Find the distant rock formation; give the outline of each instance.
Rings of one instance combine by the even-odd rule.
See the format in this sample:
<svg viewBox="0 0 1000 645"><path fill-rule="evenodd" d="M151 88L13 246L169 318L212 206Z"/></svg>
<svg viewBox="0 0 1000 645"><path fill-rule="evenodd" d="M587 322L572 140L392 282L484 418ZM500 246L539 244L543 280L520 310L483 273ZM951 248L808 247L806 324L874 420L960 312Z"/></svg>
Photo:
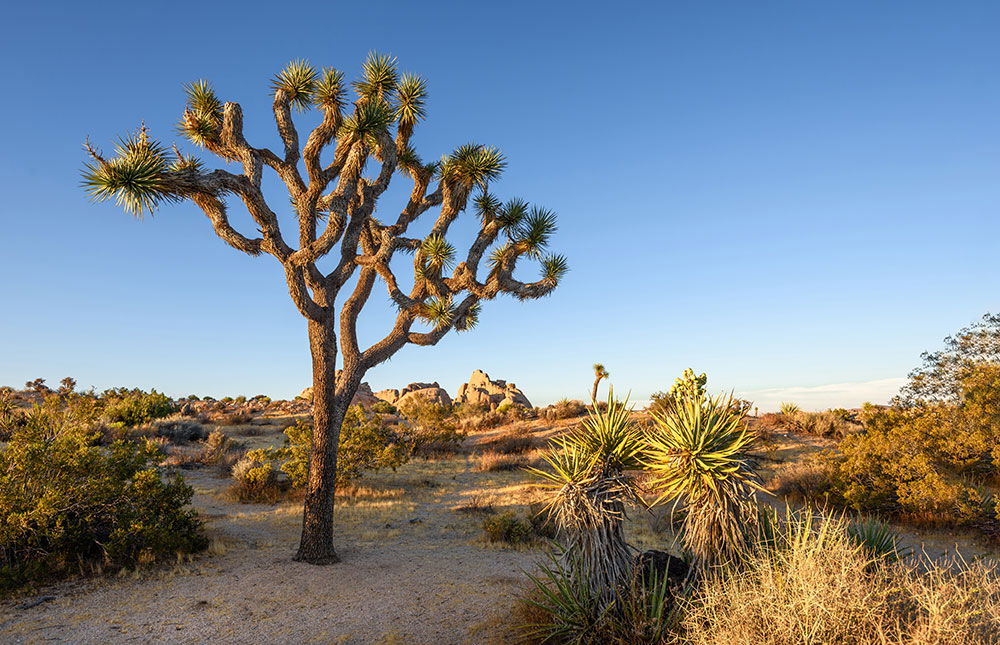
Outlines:
<svg viewBox="0 0 1000 645"><path fill-rule="evenodd" d="M389 389L380 391L374 394L376 398L387 402L397 407L402 407L418 401L447 406L452 406L452 400L447 391L440 387L438 382L431 383L411 383L401 390Z"/></svg>
<svg viewBox="0 0 1000 645"><path fill-rule="evenodd" d="M369 407L380 401L373 393L368 383L361 383L352 401L352 405L361 405L365 407ZM313 387L307 387L295 398L302 399L311 402Z"/></svg>
<svg viewBox="0 0 1000 645"><path fill-rule="evenodd" d="M531 408L531 403L516 385L502 380L491 380L489 376L481 370L475 370L468 381L459 388L455 402L460 403L486 407L493 409L506 405L513 405Z"/></svg>

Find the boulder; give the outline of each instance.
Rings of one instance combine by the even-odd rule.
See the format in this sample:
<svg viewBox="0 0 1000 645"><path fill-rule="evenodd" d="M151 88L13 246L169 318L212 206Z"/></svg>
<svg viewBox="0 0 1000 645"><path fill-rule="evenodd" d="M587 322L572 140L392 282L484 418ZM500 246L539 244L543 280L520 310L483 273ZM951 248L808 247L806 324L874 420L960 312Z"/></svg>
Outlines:
<svg viewBox="0 0 1000 645"><path fill-rule="evenodd" d="M415 383L409 385L401 391L399 397L392 403L397 407L402 408L407 406L416 402L429 403L447 406L451 406L453 402L449 394L435 382L430 384L422 383Z"/></svg>
<svg viewBox="0 0 1000 645"><path fill-rule="evenodd" d="M531 404L522 391L518 389L514 383L508 383L503 380L492 380L487 373L477 369L472 374L468 382L460 386L455 402L470 405L488 407L493 410L502 405L513 405L530 408Z"/></svg>
<svg viewBox="0 0 1000 645"><path fill-rule="evenodd" d="M386 389L374 393L375 397L390 404L395 404L400 396L400 391L397 389Z"/></svg>
<svg viewBox="0 0 1000 645"><path fill-rule="evenodd" d="M367 383L361 383L352 401L352 405L361 405L365 407L369 407L380 401L373 393L370 387ZM307 387L295 398L311 402L313 387Z"/></svg>
<svg viewBox="0 0 1000 645"><path fill-rule="evenodd" d="M669 581L669 586L678 586L686 580L690 572L690 567L685 561L664 551L654 550L648 550L637 556L636 564L639 573L645 581L650 574L655 574L657 579L662 581L664 577Z"/></svg>

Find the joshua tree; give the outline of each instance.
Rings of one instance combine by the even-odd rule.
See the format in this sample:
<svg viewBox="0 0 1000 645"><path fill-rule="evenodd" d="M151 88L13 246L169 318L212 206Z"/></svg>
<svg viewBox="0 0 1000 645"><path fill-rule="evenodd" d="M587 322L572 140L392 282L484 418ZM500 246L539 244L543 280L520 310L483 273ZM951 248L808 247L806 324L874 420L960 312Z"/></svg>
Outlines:
<svg viewBox="0 0 1000 645"><path fill-rule="evenodd" d="M84 183L95 200L113 199L137 218L166 202L191 200L205 213L220 239L249 255L269 254L281 264L292 300L307 322L313 369L313 434L301 540L296 559L320 565L338 561L332 542L333 510L339 434L346 411L365 373L409 344L432 346L451 330L466 331L476 324L481 302L506 293L523 300L549 295L568 268L564 256L543 254L556 227L554 214L515 198L503 203L487 190L506 165L500 150L477 144L463 145L437 162L424 163L409 143L415 127L425 116L426 84L420 77L398 73L395 58L372 53L364 63L351 100L342 71L314 68L302 60L291 63L272 79L273 113L283 150L253 147L243 135L243 114L239 103L223 103L206 80L187 85L187 103L178 127L189 140L242 170L206 169L199 160L152 140L144 127L119 141L114 157L106 157L88 143ZM380 279L398 311L394 325L382 339L365 349L359 342L356 320ZM471 202L481 224L463 259L446 237L450 228ZM398 172L413 182L401 212L376 217L376 206ZM242 201L259 231L246 236L230 225L225 198ZM292 117L292 110L318 109L322 120L302 141ZM392 262L399 252L413 254L413 285L405 293ZM261 183L266 169L272 170L287 188L288 196L268 203ZM516 265L524 256L541 262L542 278L525 284L514 277ZM433 208L437 215L423 237L410 232L411 224ZM297 224L297 246L287 243L278 221ZM329 254L329 265L321 269L318 260ZM289 198L292 214L284 214Z"/></svg>
<svg viewBox="0 0 1000 645"><path fill-rule="evenodd" d="M592 402L596 405L598 387L601 380L609 377L610 375L603 364L599 363L595 363L593 366L595 377L592 388L591 395Z"/></svg>

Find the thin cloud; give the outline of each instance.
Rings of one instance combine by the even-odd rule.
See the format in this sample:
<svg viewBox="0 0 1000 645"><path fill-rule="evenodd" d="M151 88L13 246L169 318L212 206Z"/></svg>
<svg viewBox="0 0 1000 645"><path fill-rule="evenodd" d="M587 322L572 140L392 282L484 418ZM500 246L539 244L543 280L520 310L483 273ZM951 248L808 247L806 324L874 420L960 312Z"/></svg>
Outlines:
<svg viewBox="0 0 1000 645"><path fill-rule="evenodd" d="M815 386L795 386L736 392L737 396L753 401L760 411L776 411L782 402L792 402L805 410L818 410L841 407L846 408L855 408L866 402L885 403L894 396L906 382L906 378L889 378L871 381L839 383Z"/></svg>

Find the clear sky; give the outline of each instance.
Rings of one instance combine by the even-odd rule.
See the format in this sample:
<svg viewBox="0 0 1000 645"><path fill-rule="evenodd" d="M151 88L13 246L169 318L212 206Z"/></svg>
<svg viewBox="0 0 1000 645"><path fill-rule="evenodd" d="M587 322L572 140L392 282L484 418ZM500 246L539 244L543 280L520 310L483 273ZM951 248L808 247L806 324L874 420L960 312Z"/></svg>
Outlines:
<svg viewBox="0 0 1000 645"><path fill-rule="evenodd" d="M476 332L448 336L436 348L407 347L366 379L377 389L436 379L453 392L475 368L517 383L536 404L586 395L593 361L605 362L617 389L641 401L666 386L687 366L709 373L710 388L737 390L767 409L788 398L809 409L883 399L941 338L1000 305L1000 75L1000 4L993 2L531 2L17 3L7 7L0 33L4 134L0 165L0 384L72 375L84 386L131 385L184 394L291 396L310 383L305 323L292 305L273 257L250 258L222 244L193 204L169 205L140 223L109 204L91 205L78 185L85 136L109 150L114 138L144 121L155 136L170 143L183 105L182 83L207 77L223 98L243 104L251 144L276 146L268 95L269 78L292 58L355 72L369 50L388 52L429 81L429 116L414 142L429 160L469 141L498 145L510 164L494 191L503 198L519 196L557 211L562 219L552 248L569 256L572 270L554 295L538 302L488 302ZM373 340L389 324L387 298L377 295L364 318L364 336Z"/></svg>

